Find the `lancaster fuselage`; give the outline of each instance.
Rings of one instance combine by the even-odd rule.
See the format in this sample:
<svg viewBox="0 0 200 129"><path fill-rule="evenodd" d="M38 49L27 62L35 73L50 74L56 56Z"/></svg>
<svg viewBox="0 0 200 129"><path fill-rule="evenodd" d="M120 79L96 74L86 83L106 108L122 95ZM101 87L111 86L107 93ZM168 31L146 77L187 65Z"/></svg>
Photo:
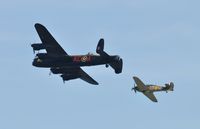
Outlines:
<svg viewBox="0 0 200 129"><path fill-rule="evenodd" d="M37 54L32 63L33 66L40 67L48 68L57 67L69 67L86 66L90 66L97 65L108 64L112 62L116 62L120 59L119 56L111 56L107 59L104 58L98 55L89 55L91 54L83 55L74 55L70 56L66 55L60 56L52 55L48 55L44 53L41 53Z"/></svg>

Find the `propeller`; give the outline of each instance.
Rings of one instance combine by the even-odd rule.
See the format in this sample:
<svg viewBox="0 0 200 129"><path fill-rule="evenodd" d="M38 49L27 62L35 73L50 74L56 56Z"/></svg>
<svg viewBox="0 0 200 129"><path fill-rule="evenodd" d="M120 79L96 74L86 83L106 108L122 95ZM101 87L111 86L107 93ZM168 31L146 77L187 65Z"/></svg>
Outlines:
<svg viewBox="0 0 200 129"><path fill-rule="evenodd" d="M33 49L33 54L35 54L35 51L31 43L30 44L30 45Z"/></svg>
<svg viewBox="0 0 200 129"><path fill-rule="evenodd" d="M50 69L49 76L51 76L51 72L52 73Z"/></svg>
<svg viewBox="0 0 200 129"><path fill-rule="evenodd" d="M59 76L62 77L63 83L64 85L65 83L65 81L63 77L63 74Z"/></svg>
<svg viewBox="0 0 200 129"><path fill-rule="evenodd" d="M131 89L134 90L135 94L137 92L136 88L136 84L133 85L135 86Z"/></svg>

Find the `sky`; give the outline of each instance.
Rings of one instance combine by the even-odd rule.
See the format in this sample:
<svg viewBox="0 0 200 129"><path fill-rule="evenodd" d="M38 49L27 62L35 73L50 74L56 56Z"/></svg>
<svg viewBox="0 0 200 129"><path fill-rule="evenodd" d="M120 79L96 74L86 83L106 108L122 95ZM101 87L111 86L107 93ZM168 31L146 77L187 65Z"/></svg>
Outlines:
<svg viewBox="0 0 200 129"><path fill-rule="evenodd" d="M7 129L90 129L166 129L170 128L179 129L200 129L200 106L199 97L200 83L199 79L200 67L199 52L200 44L200 25L199 8L200 2L196 0L125 0L121 1L111 0L86 0L82 1L74 0L58 0L54 1L46 0L37 0L31 1L19 0L13 1L9 0L5 1L1 0L0 9L0 52L1 58L0 63L1 67L0 82L0 129ZM105 51L110 54L116 54L123 58L123 72L120 74L115 74L112 68L103 66L84 67L82 68L100 84L96 87L79 79L69 81L63 84L62 79L57 75L53 75L49 76L49 69L44 69L33 67L32 62L34 55L30 43L41 43L34 27L34 23L41 23L48 29L68 54L87 54L89 51L95 53L97 43L100 38L104 38L105 42ZM158 84L162 85L172 81L175 85L174 92L164 93L166 92L155 93L159 103L154 103L140 93L135 93L130 90L134 85L133 76L137 76L147 84Z"/></svg>

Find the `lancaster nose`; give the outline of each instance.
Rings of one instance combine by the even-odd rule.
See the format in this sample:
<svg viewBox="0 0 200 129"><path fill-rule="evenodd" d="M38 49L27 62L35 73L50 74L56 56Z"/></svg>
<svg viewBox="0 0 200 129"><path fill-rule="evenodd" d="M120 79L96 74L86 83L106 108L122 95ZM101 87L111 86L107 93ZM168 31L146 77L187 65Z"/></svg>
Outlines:
<svg viewBox="0 0 200 129"><path fill-rule="evenodd" d="M35 62L33 60L32 65L35 66Z"/></svg>
<svg viewBox="0 0 200 129"><path fill-rule="evenodd" d="M33 60L32 64L33 66L37 66L36 60Z"/></svg>

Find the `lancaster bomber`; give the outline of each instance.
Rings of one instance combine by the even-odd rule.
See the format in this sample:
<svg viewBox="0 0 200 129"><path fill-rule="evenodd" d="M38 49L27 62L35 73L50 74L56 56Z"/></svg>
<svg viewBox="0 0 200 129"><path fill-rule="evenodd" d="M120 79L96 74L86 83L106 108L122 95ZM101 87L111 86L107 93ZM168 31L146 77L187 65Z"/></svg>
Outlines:
<svg viewBox="0 0 200 129"><path fill-rule="evenodd" d="M98 82L97 82L79 67L84 66L104 65L103 64L107 67L110 66L114 69L116 74L122 73L122 69L123 61L118 55L108 55L104 50L104 39L100 39L97 46L96 51L97 55L96 55L89 53L85 55L68 55L64 50L58 43L46 28L42 25L36 22L35 27L37 32L40 38L42 43L37 43L31 44L31 48L32 47L34 52L37 51L44 49L46 50L46 53L37 53L32 63L33 66L37 67L50 68L50 71L54 74L60 74L61 78L62 76L63 82L73 79L75 79L79 78L91 84L98 85Z"/></svg>
<svg viewBox="0 0 200 129"><path fill-rule="evenodd" d="M137 77L133 77L134 80L136 84L135 86L131 89L135 91L136 94L137 91L141 92L151 100L154 102L158 102L156 98L153 93L154 92L160 91L164 91L169 92L167 91L172 91L174 90L174 86L173 82L168 83L170 84L165 84L165 86L151 85L146 85Z"/></svg>

